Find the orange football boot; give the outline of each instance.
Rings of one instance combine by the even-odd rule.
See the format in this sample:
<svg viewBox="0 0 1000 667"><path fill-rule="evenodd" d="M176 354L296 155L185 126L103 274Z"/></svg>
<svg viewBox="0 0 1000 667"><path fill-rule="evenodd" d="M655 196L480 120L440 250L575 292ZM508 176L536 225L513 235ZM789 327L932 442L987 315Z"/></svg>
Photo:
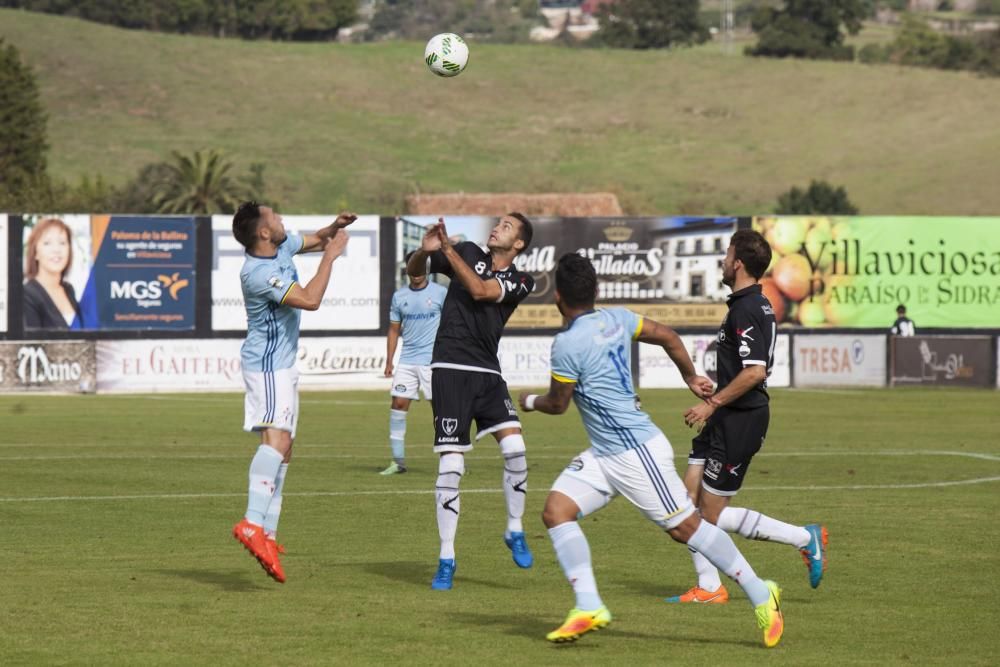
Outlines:
<svg viewBox="0 0 1000 667"><path fill-rule="evenodd" d="M697 586L678 596L672 596L665 599L667 602L676 603L722 604L728 602L729 596L724 584L720 586L716 591L708 591Z"/></svg>

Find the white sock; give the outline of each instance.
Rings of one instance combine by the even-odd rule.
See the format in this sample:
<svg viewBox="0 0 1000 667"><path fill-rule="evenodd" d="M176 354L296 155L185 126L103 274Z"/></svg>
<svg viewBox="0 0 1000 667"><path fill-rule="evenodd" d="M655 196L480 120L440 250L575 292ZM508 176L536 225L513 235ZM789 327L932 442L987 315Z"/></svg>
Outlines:
<svg viewBox="0 0 1000 667"><path fill-rule="evenodd" d="M404 454L405 450L404 442L405 438L406 428L407 411L402 410L390 409L390 443L393 460L401 466L405 464Z"/></svg>
<svg viewBox="0 0 1000 667"><path fill-rule="evenodd" d="M688 548L691 554L694 567L698 576L698 587L704 590L713 592L719 589L722 585L719 575L718 569L703 555L688 544Z"/></svg>
<svg viewBox="0 0 1000 667"><path fill-rule="evenodd" d="M598 592L591 561L591 556L588 543L578 523L574 521L561 524L548 530L558 560L576 595L576 609L588 611L599 609L603 604Z"/></svg>
<svg viewBox="0 0 1000 667"><path fill-rule="evenodd" d="M743 588L754 607L769 600L770 593L766 585L756 574L727 533L707 521L702 520L698 528L688 541L688 545L702 554L716 567L725 573Z"/></svg>
<svg viewBox="0 0 1000 667"><path fill-rule="evenodd" d="M264 517L263 526L266 534L273 538L276 536L282 505L282 492L288 468L288 463L282 463L279 468L275 481L275 486L273 495Z"/></svg>
<svg viewBox="0 0 1000 667"><path fill-rule="evenodd" d="M440 559L455 559L455 554L454 546L460 510L460 500L459 487L461 478L464 473L464 456L459 453L448 453L439 457L439 472L436 485L436 509L437 521L441 543Z"/></svg>
<svg viewBox="0 0 1000 667"><path fill-rule="evenodd" d="M807 546L811 538L809 532L804 528L782 522L750 509L727 507L721 511L716 525L727 532L732 533L738 533L747 539L771 541L787 544L800 548Z"/></svg>
<svg viewBox="0 0 1000 667"><path fill-rule="evenodd" d="M504 459L504 472L502 481L508 516L506 537L510 537L511 532L523 532L522 518L525 510L527 487L526 483L527 477L526 449L522 434L507 435L499 442L501 453Z"/></svg>
<svg viewBox="0 0 1000 667"><path fill-rule="evenodd" d="M248 501L245 519L251 523L262 526L266 512L274 494L275 486L275 480L283 460L283 455L273 448L267 445L261 444L255 454L250 464L249 475Z"/></svg>

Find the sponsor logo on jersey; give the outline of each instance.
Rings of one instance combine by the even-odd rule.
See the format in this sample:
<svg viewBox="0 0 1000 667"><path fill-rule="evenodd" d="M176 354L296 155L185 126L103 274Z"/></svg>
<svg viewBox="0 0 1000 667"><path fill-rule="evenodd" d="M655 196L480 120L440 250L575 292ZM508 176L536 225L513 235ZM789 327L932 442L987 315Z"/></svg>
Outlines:
<svg viewBox="0 0 1000 667"><path fill-rule="evenodd" d="M268 279L268 284L277 289L280 289L284 287L284 283L279 276L273 276Z"/></svg>
<svg viewBox="0 0 1000 667"><path fill-rule="evenodd" d="M745 342L741 342L741 344L738 349L738 353L741 358L745 358L749 356L751 352L750 348Z"/></svg>

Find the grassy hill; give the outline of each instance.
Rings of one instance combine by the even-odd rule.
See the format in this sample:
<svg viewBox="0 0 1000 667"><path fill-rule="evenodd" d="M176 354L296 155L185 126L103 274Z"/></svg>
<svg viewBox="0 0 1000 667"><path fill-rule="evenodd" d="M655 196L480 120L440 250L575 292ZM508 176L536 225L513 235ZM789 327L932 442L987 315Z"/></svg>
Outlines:
<svg viewBox="0 0 1000 667"><path fill-rule="evenodd" d="M17 46L38 75L49 116L52 173L72 180L97 172L122 183L143 164L164 158L170 150L221 147L242 162L265 161L268 180L287 212L329 212L345 205L363 212L398 213L406 193L460 191L615 191L632 213L750 213L771 211L778 193L816 177L844 185L864 213L935 214L999 214L1000 82L960 73L847 64L768 60L722 55L715 46L668 52L635 52L473 44L470 69L455 80L440 80L425 70L420 43L354 45L247 42L127 31L54 16L0 9L0 35Z"/></svg>

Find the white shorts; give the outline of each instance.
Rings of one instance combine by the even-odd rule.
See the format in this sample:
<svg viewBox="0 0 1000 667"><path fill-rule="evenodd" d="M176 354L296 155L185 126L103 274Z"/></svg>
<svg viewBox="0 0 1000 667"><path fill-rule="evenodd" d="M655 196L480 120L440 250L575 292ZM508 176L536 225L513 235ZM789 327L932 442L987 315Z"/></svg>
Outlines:
<svg viewBox="0 0 1000 667"><path fill-rule="evenodd" d="M605 506L619 493L634 505L649 519L667 531L674 528L695 511L685 487L674 466L672 446L664 435L660 434L639 446L619 454L608 456L595 456L592 447L575 458L556 480L551 489L572 498L580 509L580 517L585 516Z"/></svg>
<svg viewBox="0 0 1000 667"><path fill-rule="evenodd" d="M429 365L423 366L404 364L399 364L396 369L392 381L391 396L404 398L412 400L419 400L418 389L427 401L432 399L432 388L431 383L432 371Z"/></svg>
<svg viewBox="0 0 1000 667"><path fill-rule="evenodd" d="M294 367L266 372L244 371L243 376L246 390L244 431L260 431L270 427L290 432L294 439L296 429L299 405L297 388L298 382L298 372Z"/></svg>

